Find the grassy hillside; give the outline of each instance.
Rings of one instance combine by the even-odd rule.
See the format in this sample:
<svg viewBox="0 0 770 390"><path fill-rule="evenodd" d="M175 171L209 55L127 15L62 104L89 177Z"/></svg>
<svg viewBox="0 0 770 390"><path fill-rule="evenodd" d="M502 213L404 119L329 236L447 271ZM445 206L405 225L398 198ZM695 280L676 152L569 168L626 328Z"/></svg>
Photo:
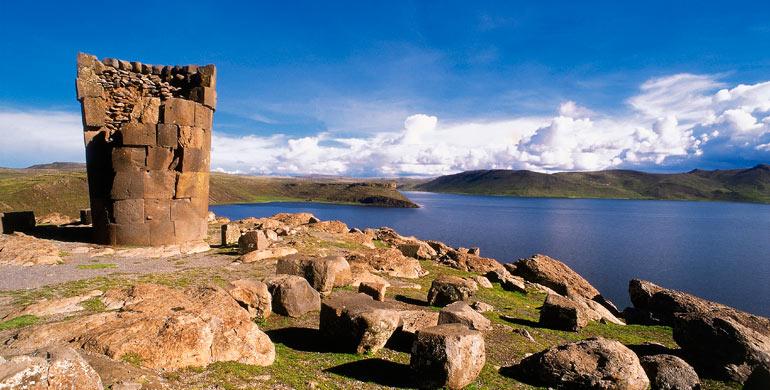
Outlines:
<svg viewBox="0 0 770 390"><path fill-rule="evenodd" d="M348 179L316 178L310 179L242 176L219 173L212 173L210 197L212 204L261 202L272 201L306 201L370 205L390 207L418 207L400 193L387 182L374 180L365 182ZM80 209L88 207L88 187L84 167L67 163L56 163L37 166L42 168L14 169L0 168L0 212L15 210L33 210L39 216L55 211L71 216L77 216Z"/></svg>
<svg viewBox="0 0 770 390"><path fill-rule="evenodd" d="M470 171L452 175L442 176L428 182L414 186L415 190L434 192L541 197L650 199L691 200L723 200L770 203L770 165L762 164L748 169L706 171L702 170L673 174L655 174L626 170L613 170L593 172L574 172L547 174L528 171L496 170Z"/></svg>

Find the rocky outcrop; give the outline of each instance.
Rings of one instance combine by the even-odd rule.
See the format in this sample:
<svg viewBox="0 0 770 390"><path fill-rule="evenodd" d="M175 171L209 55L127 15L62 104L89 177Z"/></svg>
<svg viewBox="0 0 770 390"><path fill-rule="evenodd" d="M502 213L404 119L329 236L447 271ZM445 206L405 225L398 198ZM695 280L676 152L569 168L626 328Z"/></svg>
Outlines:
<svg viewBox="0 0 770 390"><path fill-rule="evenodd" d="M446 306L439 312L438 324L447 324L456 323L464 325L470 329L482 331L489 330L491 327L491 321L475 310L465 302L461 301L457 301Z"/></svg>
<svg viewBox="0 0 770 390"><path fill-rule="evenodd" d="M445 306L453 302L466 300L474 296L478 289L477 283L472 280L455 276L441 275L432 281L427 298L429 304L435 306Z"/></svg>
<svg viewBox="0 0 770 390"><path fill-rule="evenodd" d="M257 365L271 365L275 357L275 349L268 336L261 332L248 313L223 289L216 287L190 289L185 292L157 285L138 285L123 291L114 291L108 294L113 300L120 300L124 302L119 312L109 314L102 325L89 329L75 339L86 350L104 354L113 359L120 360L129 356L138 361L145 367L157 369L173 369L194 366L205 366L216 361L233 361Z"/></svg>
<svg viewBox="0 0 770 390"><path fill-rule="evenodd" d="M273 312L292 317L299 317L307 313L320 310L321 303L320 294L314 289L310 285L305 278L294 275L276 275L265 280L272 297Z"/></svg>
<svg viewBox="0 0 770 390"><path fill-rule="evenodd" d="M400 322L399 312L386 303L376 301L366 294L342 293L323 301L321 308L319 327L320 332L336 345L341 346L344 350L357 353L373 353L381 349L398 327Z"/></svg>
<svg viewBox="0 0 770 390"><path fill-rule="evenodd" d="M652 390L700 390L700 380L694 369L681 358L671 355L661 354L642 357L640 361L649 379Z"/></svg>
<svg viewBox="0 0 770 390"><path fill-rule="evenodd" d="M329 295L335 286L344 286L350 284L352 280L351 268L343 256L330 256L319 258L312 258L297 256L290 256L279 259L277 264L276 273L302 276L323 296Z"/></svg>
<svg viewBox="0 0 770 390"><path fill-rule="evenodd" d="M405 257L398 249L392 248L376 249L364 249L351 254L346 257L351 266L355 263L367 267L371 272L384 273L390 276L413 279L418 278L426 274L420 265L419 261L413 258Z"/></svg>
<svg viewBox="0 0 770 390"><path fill-rule="evenodd" d="M0 234L0 265L18 265L22 266L45 265L54 265L62 262L60 255L60 248L53 243L47 240L38 239L20 232L16 232L11 234Z"/></svg>
<svg viewBox="0 0 770 390"><path fill-rule="evenodd" d="M754 315L679 291L666 289L649 282L640 280L632 280L629 285L629 293L636 310L643 312L646 316L672 326L675 340L683 350L684 356L698 371L740 382L744 382L755 368L765 365L770 365L770 319Z"/></svg>
<svg viewBox="0 0 770 390"><path fill-rule="evenodd" d="M226 291L234 298L239 305L247 310L252 317L258 320L265 320L272 314L272 299L266 284L262 282L244 279L231 281Z"/></svg>
<svg viewBox="0 0 770 390"><path fill-rule="evenodd" d="M525 358L518 365L502 370L518 379L534 385L566 389L612 389L643 390L647 389L650 383L637 357L633 352L618 341L601 338L591 338L550 348Z"/></svg>
<svg viewBox="0 0 770 390"><path fill-rule="evenodd" d="M103 292L95 290L88 293L66 298L54 299L44 299L28 306L22 310L7 317L16 317L26 315L33 315L41 317L78 312L84 310L82 303L91 299L101 296Z"/></svg>
<svg viewBox="0 0 770 390"><path fill-rule="evenodd" d="M589 300L593 300L603 305L615 315L619 314L616 307L599 293L600 292L581 276L570 268L565 264L557 260L541 254L539 254L527 259L521 259L514 263L513 274L521 277L528 282L541 284L553 290L557 293L563 296L570 297L577 296Z"/></svg>
<svg viewBox="0 0 770 390"><path fill-rule="evenodd" d="M461 389L474 381L481 371L486 361L485 342L480 332L472 330L461 324L444 324L419 330L412 348L410 367L421 388L438 388Z"/></svg>
<svg viewBox="0 0 770 390"><path fill-rule="evenodd" d="M28 354L12 356L0 357L0 389L36 389L43 390L47 389L56 390L72 389L85 390L100 390L104 388L98 374L76 350L66 345L58 345L36 350Z"/></svg>

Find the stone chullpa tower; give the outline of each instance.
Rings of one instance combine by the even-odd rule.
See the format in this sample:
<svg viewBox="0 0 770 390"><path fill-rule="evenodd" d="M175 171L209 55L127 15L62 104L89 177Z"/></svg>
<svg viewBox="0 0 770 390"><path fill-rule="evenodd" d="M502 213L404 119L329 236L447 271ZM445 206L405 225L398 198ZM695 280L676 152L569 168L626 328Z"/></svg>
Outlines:
<svg viewBox="0 0 770 390"><path fill-rule="evenodd" d="M96 242L117 245L161 245L193 242L206 239L207 233L210 155L213 113L216 105L216 69L214 65L200 66L158 66L112 59L99 60L94 56L80 53L77 62L77 99L81 102L90 200Z"/></svg>

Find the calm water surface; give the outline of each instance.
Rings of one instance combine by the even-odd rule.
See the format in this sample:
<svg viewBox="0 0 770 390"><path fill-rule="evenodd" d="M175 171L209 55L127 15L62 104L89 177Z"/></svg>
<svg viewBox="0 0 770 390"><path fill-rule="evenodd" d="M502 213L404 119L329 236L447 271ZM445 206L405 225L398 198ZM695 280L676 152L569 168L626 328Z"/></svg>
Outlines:
<svg viewBox="0 0 770 390"><path fill-rule="evenodd" d="M453 246L480 246L482 255L506 262L538 253L543 253L564 261L622 307L629 305L627 282L634 277L648 279L666 287L679 289L761 315L770 316L770 205L711 202L520 198L405 192L408 197L423 207L419 209L397 209L317 204L297 202L211 206L214 212L232 219L267 216L280 212L309 212L324 220L338 219L358 228L390 226L402 234L443 241Z"/></svg>

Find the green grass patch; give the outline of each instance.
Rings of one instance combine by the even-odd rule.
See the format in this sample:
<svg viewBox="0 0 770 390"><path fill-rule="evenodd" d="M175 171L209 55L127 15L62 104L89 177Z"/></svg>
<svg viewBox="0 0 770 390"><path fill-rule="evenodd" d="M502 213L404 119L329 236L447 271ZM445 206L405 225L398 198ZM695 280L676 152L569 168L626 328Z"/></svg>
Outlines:
<svg viewBox="0 0 770 390"><path fill-rule="evenodd" d="M23 315L0 323L0 331L12 329L16 329L32 325L38 322L39 318L33 315Z"/></svg>
<svg viewBox="0 0 770 390"><path fill-rule="evenodd" d="M380 249L389 248L390 246L388 244L381 240L373 240L373 243L375 247Z"/></svg>
<svg viewBox="0 0 770 390"><path fill-rule="evenodd" d="M96 263L94 264L88 264L78 265L77 267L78 269L87 270L94 270L103 269L116 268L118 264L110 263Z"/></svg>
<svg viewBox="0 0 770 390"><path fill-rule="evenodd" d="M124 362L132 365L137 367L141 367L143 360L142 356L136 353L131 352L129 353L123 354L120 358L120 360Z"/></svg>
<svg viewBox="0 0 770 390"><path fill-rule="evenodd" d="M99 297L94 297L80 303L81 306L85 309L92 312L102 312L106 310L106 306Z"/></svg>

